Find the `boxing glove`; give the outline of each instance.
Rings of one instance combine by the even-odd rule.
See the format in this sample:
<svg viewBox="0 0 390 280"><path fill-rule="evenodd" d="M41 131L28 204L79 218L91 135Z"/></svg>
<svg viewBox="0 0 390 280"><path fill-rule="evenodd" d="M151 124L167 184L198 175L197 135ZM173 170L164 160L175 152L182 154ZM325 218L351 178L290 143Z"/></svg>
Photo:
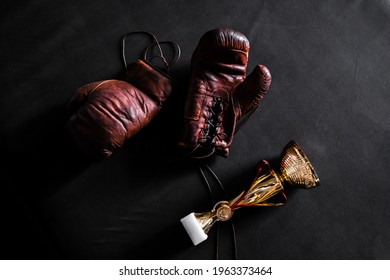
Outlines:
<svg viewBox="0 0 390 280"><path fill-rule="evenodd" d="M267 67L258 64L251 74L246 78L246 71L250 46L248 39L241 33L233 29L216 29L209 31L202 36L193 54L191 62L191 73L190 84L184 112L184 127L183 134L179 141L179 146L188 149L193 157L206 157L215 153L227 157L236 127L237 121L246 114L256 109L270 87L271 81L271 75Z"/></svg>
<svg viewBox="0 0 390 280"><path fill-rule="evenodd" d="M170 77L144 60L139 60L127 67L127 72L124 80L107 80L96 82L83 86L77 90L70 99L67 106L71 115L67 124L67 129L77 146L92 156L97 158L108 157L125 143L125 141L133 136L149 123L158 113L171 94L174 82Z"/></svg>

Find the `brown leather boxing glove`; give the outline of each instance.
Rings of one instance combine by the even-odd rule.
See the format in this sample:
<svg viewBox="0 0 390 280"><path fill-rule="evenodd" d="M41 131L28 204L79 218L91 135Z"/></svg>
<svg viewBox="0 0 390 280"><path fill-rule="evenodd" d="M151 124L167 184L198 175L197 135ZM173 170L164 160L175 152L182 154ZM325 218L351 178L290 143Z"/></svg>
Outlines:
<svg viewBox="0 0 390 280"><path fill-rule="evenodd" d="M173 82L171 78L155 69L143 60L138 60L137 62L129 66L125 81L117 80L107 80L96 82L83 86L77 90L68 103L68 109L73 112L67 125L67 129L78 146L89 154L97 157L101 156L106 157L110 156L114 151L122 146L126 140L132 137L155 117L172 91Z"/></svg>
<svg viewBox="0 0 390 280"><path fill-rule="evenodd" d="M204 34L200 40L191 60L191 77L184 115L184 132L179 142L179 146L190 150L193 157L207 157L215 153L227 157L236 127L236 122L247 113L256 109L271 85L271 75L268 69L262 65L257 65L251 74L245 79L250 45L248 40L244 35L237 31L225 28L211 30Z"/></svg>
<svg viewBox="0 0 390 280"><path fill-rule="evenodd" d="M145 52L144 59L128 65L124 56L124 63L127 70L124 80L107 80L96 82L83 86L77 90L70 99L67 105L70 116L67 126L67 130L79 148L95 158L108 157L150 122L158 113L171 94L174 83L173 79L161 70L147 62ZM159 57L165 61L157 40L152 33L137 31L139 33L146 33L152 36L155 41L152 46L157 45L160 51ZM125 37L123 37L123 52L125 47L124 43Z"/></svg>

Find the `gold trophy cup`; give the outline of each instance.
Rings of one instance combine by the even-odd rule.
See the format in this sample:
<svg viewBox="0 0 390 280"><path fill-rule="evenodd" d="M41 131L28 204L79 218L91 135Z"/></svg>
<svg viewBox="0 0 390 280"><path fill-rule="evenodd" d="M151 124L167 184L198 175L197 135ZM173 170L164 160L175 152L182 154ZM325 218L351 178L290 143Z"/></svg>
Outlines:
<svg viewBox="0 0 390 280"><path fill-rule="evenodd" d="M284 190L285 185L294 186L301 186L307 188L311 188L320 184L320 181L312 165L300 147L294 141L290 141L284 148L281 155L280 168L280 173L275 172L270 166L267 161L263 160L258 164L258 171L253 183L236 197L229 201L221 201L216 204L210 212L200 213L192 213L181 219L183 225L195 246L207 239L207 234L212 226L218 221L226 221L231 218L235 210L243 207L258 206L277 206L284 205L287 199Z"/></svg>

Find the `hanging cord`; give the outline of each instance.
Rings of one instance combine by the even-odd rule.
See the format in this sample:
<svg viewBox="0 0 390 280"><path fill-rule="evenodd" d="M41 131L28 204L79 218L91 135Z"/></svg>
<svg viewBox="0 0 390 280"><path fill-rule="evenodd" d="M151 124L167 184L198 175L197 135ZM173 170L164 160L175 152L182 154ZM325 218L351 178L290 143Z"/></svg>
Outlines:
<svg viewBox="0 0 390 280"><path fill-rule="evenodd" d="M124 66L127 71L128 67L128 66L126 58L126 40L127 36L134 34L140 34L138 33L150 35L154 41L154 42L158 44L158 41L154 34L151 33L146 31L139 30L135 30L133 31L132 31L123 35L121 42L122 50L122 59ZM163 54L160 45L158 45L161 57Z"/></svg>
<svg viewBox="0 0 390 280"><path fill-rule="evenodd" d="M181 54L181 50L178 44L172 41L165 41L159 42L155 35L149 32L140 30L136 30L128 33L123 36L121 41L122 55L122 61L126 71L128 70L128 65L126 57L126 42L127 36L134 34L138 34L139 33L148 35L152 38L153 42L144 49L143 56L143 60L153 65L152 62L153 59L157 58L161 59L166 69L165 74L168 74L170 70L177 62L180 58ZM173 46L176 50L176 54L172 61L169 64L162 51L161 44L169 44ZM148 61L148 54L152 47L157 47L158 51L158 54L152 56Z"/></svg>
<svg viewBox="0 0 390 280"><path fill-rule="evenodd" d="M166 68L166 73L169 74L170 69L177 63L180 58L181 54L181 50L179 46L176 42L170 41L162 41L160 42L154 42L149 45L149 46L145 48L143 57L145 61L149 61L150 63L156 58L160 58L163 62ZM167 44L171 45L175 48L176 54L172 61L169 64L163 55L162 54L161 44ZM153 46L157 46L160 53L160 55L155 55L151 56L150 60L148 60L148 54L151 48L155 47Z"/></svg>
<svg viewBox="0 0 390 280"><path fill-rule="evenodd" d="M135 30L125 34L122 38L121 42L122 50L122 60L126 71L128 70L128 66L126 58L126 42L127 36L134 34L146 34L150 36L153 40L153 45L154 43L157 47L159 52L159 56L162 60L167 68L169 66L163 54L160 44L155 35L149 32L140 30Z"/></svg>
<svg viewBox="0 0 390 280"><path fill-rule="evenodd" d="M247 122L257 110L258 108L258 107L253 109L243 116L241 120L239 120L239 122L236 126L234 133L235 135L243 125L247 123Z"/></svg>
<svg viewBox="0 0 390 280"><path fill-rule="evenodd" d="M218 184L223 193L225 198L227 197L225 189L222 183L219 179L217 175L215 173L208 165L204 163L200 163L198 167L202 178L206 185L210 195L211 200L211 204L214 206L215 202L211 186L203 170L204 168L211 174L214 179ZM235 229L233 221L230 221L232 232L233 237L234 253L234 259L236 260L238 259L237 248L237 243ZM219 237L220 227L218 222L217 226L217 230L216 249L216 258L218 261L219 257Z"/></svg>

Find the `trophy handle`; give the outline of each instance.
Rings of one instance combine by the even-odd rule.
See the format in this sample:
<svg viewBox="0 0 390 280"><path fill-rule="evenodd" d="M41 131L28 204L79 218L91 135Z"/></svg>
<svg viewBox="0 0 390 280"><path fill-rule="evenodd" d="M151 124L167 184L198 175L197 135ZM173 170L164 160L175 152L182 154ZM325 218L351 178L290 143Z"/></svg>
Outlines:
<svg viewBox="0 0 390 280"><path fill-rule="evenodd" d="M250 206L281 206L285 205L287 201L287 197L284 192L281 192L277 194L274 196L279 198L274 202L268 201L266 201L262 203L251 205L247 205Z"/></svg>
<svg viewBox="0 0 390 280"><path fill-rule="evenodd" d="M280 206L285 204L287 199L286 195L284 193L283 183L283 178L272 169L267 161L264 160L258 163L257 170L257 174L253 182L250 187L243 191L235 198L228 203L232 210L234 210L242 207L259 206Z"/></svg>

